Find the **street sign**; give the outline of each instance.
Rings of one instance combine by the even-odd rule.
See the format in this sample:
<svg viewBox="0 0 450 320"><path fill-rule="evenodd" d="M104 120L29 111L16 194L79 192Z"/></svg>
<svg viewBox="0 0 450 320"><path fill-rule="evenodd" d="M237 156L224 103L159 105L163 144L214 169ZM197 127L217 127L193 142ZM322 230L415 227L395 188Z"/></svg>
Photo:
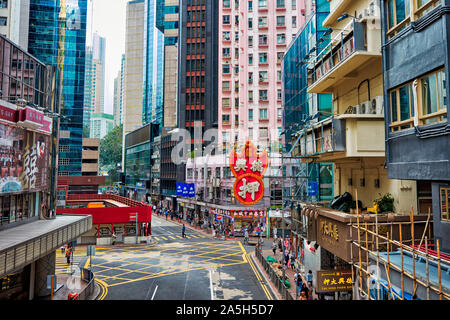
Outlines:
<svg viewBox="0 0 450 320"><path fill-rule="evenodd" d="M130 213L129 216L129 221L136 221L137 218L137 214L135 213Z"/></svg>
<svg viewBox="0 0 450 320"><path fill-rule="evenodd" d="M308 183L308 196L317 196L318 190L318 186L316 181L311 181L309 182Z"/></svg>
<svg viewBox="0 0 450 320"><path fill-rule="evenodd" d="M220 215L217 215L217 220L220 220L218 221L222 220L222 215L218 214Z"/></svg>

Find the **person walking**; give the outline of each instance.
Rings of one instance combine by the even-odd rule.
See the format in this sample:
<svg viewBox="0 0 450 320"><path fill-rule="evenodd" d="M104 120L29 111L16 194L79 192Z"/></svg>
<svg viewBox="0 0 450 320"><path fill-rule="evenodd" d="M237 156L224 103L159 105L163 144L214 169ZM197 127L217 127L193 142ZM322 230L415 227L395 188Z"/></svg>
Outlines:
<svg viewBox="0 0 450 320"><path fill-rule="evenodd" d="M276 253L277 245L276 239L274 239L272 245L272 250L275 258Z"/></svg>
<svg viewBox="0 0 450 320"><path fill-rule="evenodd" d="M290 257L290 265L292 270L296 269L295 268L295 253L293 252L291 252Z"/></svg>
<svg viewBox="0 0 450 320"><path fill-rule="evenodd" d="M71 250L72 250L71 247L68 247L65 253L66 261L67 259L67 264L70 264Z"/></svg>
<svg viewBox="0 0 450 320"><path fill-rule="evenodd" d="M186 228L184 223L183 222L182 229L182 237L185 238L186 238L185 229L186 231L185 227Z"/></svg>
<svg viewBox="0 0 450 320"><path fill-rule="evenodd" d="M309 270L306 276L306 279L309 284L310 282L311 287L312 286L313 276L312 272L313 271Z"/></svg>

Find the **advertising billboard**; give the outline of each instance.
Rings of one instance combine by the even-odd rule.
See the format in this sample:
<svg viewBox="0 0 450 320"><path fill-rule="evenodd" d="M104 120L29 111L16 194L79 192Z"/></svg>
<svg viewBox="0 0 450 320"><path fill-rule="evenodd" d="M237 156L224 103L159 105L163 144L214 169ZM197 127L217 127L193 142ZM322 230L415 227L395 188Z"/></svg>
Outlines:
<svg viewBox="0 0 450 320"><path fill-rule="evenodd" d="M25 130L21 128L0 124L0 194L15 192L21 192L28 191L32 192L45 189L48 185L50 161L49 149L50 145L50 136L39 133Z"/></svg>

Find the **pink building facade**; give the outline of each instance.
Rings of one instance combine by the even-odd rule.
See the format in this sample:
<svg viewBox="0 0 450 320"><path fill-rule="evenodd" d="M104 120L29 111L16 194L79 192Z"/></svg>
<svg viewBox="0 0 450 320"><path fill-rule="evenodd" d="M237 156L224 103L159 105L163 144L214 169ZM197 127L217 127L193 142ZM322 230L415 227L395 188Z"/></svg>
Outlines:
<svg viewBox="0 0 450 320"><path fill-rule="evenodd" d="M225 0L220 0L219 17L219 51L218 90L219 94L218 107L219 148L228 149L236 143L241 146L248 138L258 145L266 147L271 143L282 142L280 134L282 130L281 75L281 61L286 49L305 20L305 0L255 0L251 1Z"/></svg>

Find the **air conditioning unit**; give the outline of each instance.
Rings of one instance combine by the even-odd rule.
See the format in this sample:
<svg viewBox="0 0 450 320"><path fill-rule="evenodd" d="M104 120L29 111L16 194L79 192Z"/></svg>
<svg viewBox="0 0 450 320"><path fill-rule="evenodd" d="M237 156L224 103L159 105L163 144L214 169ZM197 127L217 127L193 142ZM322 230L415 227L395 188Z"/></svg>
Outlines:
<svg viewBox="0 0 450 320"><path fill-rule="evenodd" d="M384 114L383 107L383 96L377 96L371 100L371 108L375 110L374 114L382 115Z"/></svg>
<svg viewBox="0 0 450 320"><path fill-rule="evenodd" d="M359 113L360 114L369 114L369 111L370 105L369 101L365 101L360 104Z"/></svg>

